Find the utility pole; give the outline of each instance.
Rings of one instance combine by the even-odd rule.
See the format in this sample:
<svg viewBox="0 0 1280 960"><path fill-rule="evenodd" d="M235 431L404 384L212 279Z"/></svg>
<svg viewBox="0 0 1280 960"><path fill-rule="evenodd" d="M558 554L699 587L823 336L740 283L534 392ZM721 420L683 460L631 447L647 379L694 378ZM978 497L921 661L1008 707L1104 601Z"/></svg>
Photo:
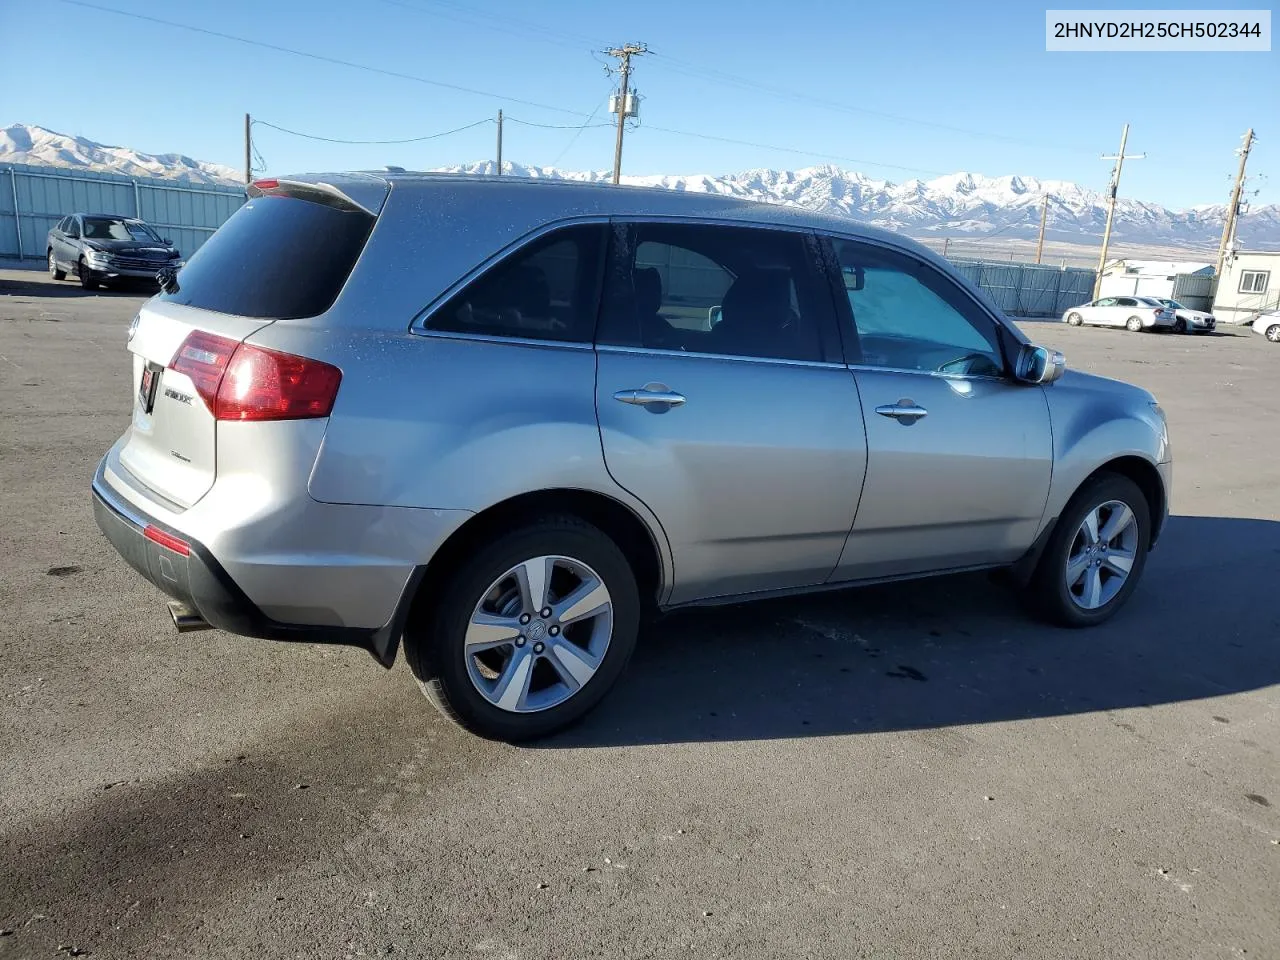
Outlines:
<svg viewBox="0 0 1280 960"><path fill-rule="evenodd" d="M646 45L629 43L620 48L615 48L605 51L607 55L620 59L620 93L617 103L618 118L616 136L612 181L616 186L620 181L622 152L629 88L629 77L631 68L630 57L647 53Z"/></svg>
<svg viewBox="0 0 1280 960"><path fill-rule="evenodd" d="M1119 153L1115 155L1101 155L1102 160L1115 160L1108 191L1108 208L1101 251L1092 296L1096 300L1099 295L1101 281L1106 262L1119 183L1124 159L1144 159L1146 154L1128 156L1124 153L1130 125L1126 123L1123 129Z"/></svg>
<svg viewBox="0 0 1280 960"><path fill-rule="evenodd" d="M1244 182L1247 161L1254 139L1253 129L1249 128L1244 136L1242 147L1236 151L1241 157L1231 196L1230 204L1227 210L1216 265L1215 276L1221 277L1225 258L1234 238Z"/></svg>
<svg viewBox="0 0 1280 960"><path fill-rule="evenodd" d="M501 177L502 173L503 133L503 111L499 109L497 115L497 141L496 145L497 175Z"/></svg>
<svg viewBox="0 0 1280 960"><path fill-rule="evenodd" d="M1045 230L1047 215L1048 194L1046 194L1042 199L1038 239L1035 261L1037 265L1041 264L1043 251Z"/></svg>
<svg viewBox="0 0 1280 960"><path fill-rule="evenodd" d="M245 150L244 157L245 180L246 184L252 183L252 170L251 155L252 151L251 138L251 118L249 113L246 113L244 119L244 146Z"/></svg>

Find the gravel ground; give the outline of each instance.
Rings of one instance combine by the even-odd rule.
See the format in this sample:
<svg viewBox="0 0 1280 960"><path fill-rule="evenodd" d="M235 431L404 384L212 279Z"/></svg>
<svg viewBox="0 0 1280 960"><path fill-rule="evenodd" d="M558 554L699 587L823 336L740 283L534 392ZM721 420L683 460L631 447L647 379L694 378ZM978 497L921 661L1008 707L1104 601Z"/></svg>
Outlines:
<svg viewBox="0 0 1280 960"><path fill-rule="evenodd" d="M571 733L535 747L513 748L468 738L432 713L402 662L388 673L359 651L241 639L218 632L175 635L158 593L115 556L93 523L87 487L97 459L126 426L131 394L123 333L142 297L51 284L34 272L0 273L0 957L499 957L1164 958L1280 958L1280 600L1272 586L1280 559L1280 349L1244 332L1183 338L1027 323L1033 336L1066 352L1070 365L1152 388L1169 412L1177 462L1172 521L1131 604L1106 627L1081 633L1030 623L1000 586L971 576L678 615L650 630L623 681L601 709Z"/></svg>

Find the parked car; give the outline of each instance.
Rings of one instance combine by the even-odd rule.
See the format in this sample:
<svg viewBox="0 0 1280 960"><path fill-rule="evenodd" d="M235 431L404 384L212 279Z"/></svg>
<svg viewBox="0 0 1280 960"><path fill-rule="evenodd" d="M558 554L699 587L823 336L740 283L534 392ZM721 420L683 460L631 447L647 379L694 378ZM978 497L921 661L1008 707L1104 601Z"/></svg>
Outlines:
<svg viewBox="0 0 1280 960"><path fill-rule="evenodd" d="M1063 316L1064 321L1073 325L1089 325L1123 327L1132 332L1155 329L1172 329L1176 321L1174 310L1151 298L1130 296L1100 298L1090 303L1071 308Z"/></svg>
<svg viewBox="0 0 1280 960"><path fill-rule="evenodd" d="M155 280L160 270L182 266L181 253L143 220L112 215L77 213L64 217L48 232L46 253L49 272L54 280L63 280L70 272L87 289L95 289L103 283L129 279Z"/></svg>
<svg viewBox="0 0 1280 960"><path fill-rule="evenodd" d="M1052 621L1077 628L1107 621L1131 596L1168 515L1172 460L1164 414L1148 391L1064 368L1062 355L1034 345L944 261L915 242L850 220L723 197L608 186L385 172L267 180L138 314L127 335L135 387L131 425L102 459L91 486L96 520L122 557L171 598L170 613L180 631L213 626L246 636L359 645L390 668L401 645L427 696L447 717L484 736L516 741L548 734L579 718L605 695L630 657L644 613L960 571L999 568Z"/></svg>
<svg viewBox="0 0 1280 960"><path fill-rule="evenodd" d="M1280 310L1259 314L1250 326L1254 332L1264 336L1269 342L1280 343Z"/></svg>
<svg viewBox="0 0 1280 960"><path fill-rule="evenodd" d="M1181 334L1191 332L1212 332L1216 327L1216 318L1210 313L1189 308L1172 299L1162 298L1152 298L1158 303L1174 311L1175 319L1173 326L1173 332Z"/></svg>

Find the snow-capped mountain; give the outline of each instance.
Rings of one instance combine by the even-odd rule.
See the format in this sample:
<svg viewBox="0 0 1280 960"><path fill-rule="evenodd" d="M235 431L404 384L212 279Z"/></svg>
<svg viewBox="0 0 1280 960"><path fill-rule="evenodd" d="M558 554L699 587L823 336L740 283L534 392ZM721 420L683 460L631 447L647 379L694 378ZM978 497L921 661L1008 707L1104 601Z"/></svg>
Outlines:
<svg viewBox="0 0 1280 960"><path fill-rule="evenodd" d="M237 184L243 182L231 167L198 161L177 153L153 155L122 147L104 145L81 137L72 137L34 125L15 124L0 130L0 161L71 168L136 177L156 177L202 184Z"/></svg>
<svg viewBox="0 0 1280 960"><path fill-rule="evenodd" d="M922 238L1034 238L1038 228L1041 197L1049 197L1046 236L1053 241L1095 242L1104 228L1106 205L1103 193L1070 182L1014 176L991 177L961 172L929 180L914 179L896 183L829 165L791 171L755 170L722 176L694 175L624 176L625 184L719 194L797 206L842 215ZM122 147L105 146L82 137L70 137L36 126L17 124L0 129L0 162L42 164L143 177L160 177L206 184L241 184L237 171L177 154L150 155ZM1221 234L1224 203L1178 210L1123 197L1117 203L1113 236L1120 243L1215 247ZM1280 204L1256 206L1240 219L1238 234L1242 247L1280 250ZM506 163L504 173L536 178L607 182L608 172L576 172ZM441 168L456 173L494 173L493 161Z"/></svg>
<svg viewBox="0 0 1280 960"><path fill-rule="evenodd" d="M624 184L719 194L793 205L844 216L919 237L1034 238L1038 230L1041 197L1049 196L1046 236L1055 241L1088 241L1101 237L1106 217L1106 195L1071 182L1014 176L991 177L961 172L929 180L914 179L896 183L831 166L817 166L793 171L755 170L724 176L623 176ZM1117 201L1113 239L1136 244L1164 244L1182 246L1216 246L1221 236L1225 204L1199 206L1184 210L1172 210L1156 204L1122 197ZM1243 247L1280 250L1280 205L1256 206L1239 220L1238 237ZM574 172L504 163L504 174L546 179L605 181L611 177L608 172ZM494 173L493 161L442 168L446 173Z"/></svg>

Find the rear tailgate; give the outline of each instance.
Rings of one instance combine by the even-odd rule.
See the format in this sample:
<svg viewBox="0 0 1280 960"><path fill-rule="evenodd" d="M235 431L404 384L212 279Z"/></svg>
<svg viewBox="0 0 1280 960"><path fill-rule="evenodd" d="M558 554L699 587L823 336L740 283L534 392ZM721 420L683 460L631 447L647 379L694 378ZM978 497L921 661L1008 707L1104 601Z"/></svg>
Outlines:
<svg viewBox="0 0 1280 960"><path fill-rule="evenodd" d="M273 321L214 313L153 298L142 308L127 344L132 355L132 421L120 457L121 464L143 488L184 509L198 500L213 484L216 472L216 420L189 375L173 368L185 339L194 331L211 333L239 342Z"/></svg>
<svg viewBox="0 0 1280 960"><path fill-rule="evenodd" d="M214 400L225 372L247 337L273 323L323 314L332 306L364 248L389 186L365 176L342 184L280 180L260 181L250 187L250 198L143 307L130 333L133 420L120 453L120 463L141 490L181 509L191 506L210 489L216 477L218 416L235 420L290 419L300 416L327 416L328 407L306 391L338 387L333 368L274 353L264 364L261 351L244 365L244 376L262 375L262 382L237 384L249 390L249 402L275 404L271 409L248 409L235 398ZM311 412L298 412L281 393L283 380L277 361L285 363L287 386Z"/></svg>

